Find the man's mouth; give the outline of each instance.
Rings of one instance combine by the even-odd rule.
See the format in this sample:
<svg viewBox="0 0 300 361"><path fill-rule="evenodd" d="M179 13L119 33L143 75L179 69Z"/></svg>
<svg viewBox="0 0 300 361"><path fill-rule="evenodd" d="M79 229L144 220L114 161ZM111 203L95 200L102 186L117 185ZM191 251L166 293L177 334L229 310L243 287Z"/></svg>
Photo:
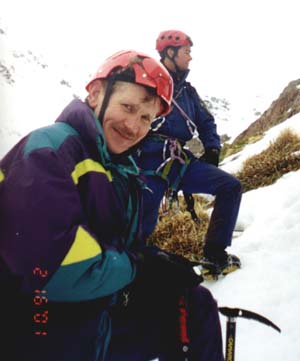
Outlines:
<svg viewBox="0 0 300 361"><path fill-rule="evenodd" d="M127 131L129 130L126 130L118 128L114 128L114 130L120 137L125 139L129 141L135 141L136 138L135 135L130 132Z"/></svg>

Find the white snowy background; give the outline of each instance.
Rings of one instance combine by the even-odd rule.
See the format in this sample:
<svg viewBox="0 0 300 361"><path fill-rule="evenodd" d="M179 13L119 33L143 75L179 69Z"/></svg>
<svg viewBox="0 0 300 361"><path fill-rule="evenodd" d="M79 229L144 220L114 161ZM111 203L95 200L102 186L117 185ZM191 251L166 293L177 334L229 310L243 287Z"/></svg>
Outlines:
<svg viewBox="0 0 300 361"><path fill-rule="evenodd" d="M243 195L240 211L236 227L236 231L242 231L238 237L234 238L231 246L228 251L238 255L241 259L243 268L217 282L207 282L203 284L210 289L220 306L237 307L247 309L264 315L282 329L281 335L271 328L254 321L237 318L236 351L236 360L247 361L253 360L276 361L282 360L289 361L300 360L299 328L298 324L300 320L300 265L299 261L300 249L300 170L285 175L272 185L247 192ZM300 136L300 113L267 131L264 138L255 144L249 145L242 151L239 158L235 161L225 160L221 168L230 172L236 172L247 157L261 152L273 141L284 128L292 129ZM225 317L221 316L225 340Z"/></svg>
<svg viewBox="0 0 300 361"><path fill-rule="evenodd" d="M160 30L168 28L179 28L190 34L195 44L193 51L194 58L189 79L201 94L227 98L231 105L226 122L221 123L215 114L218 127L235 136L255 120L254 114L257 110L263 112L290 81L299 78L300 60L298 41L299 27L297 1L217 1L203 2L187 1L183 3L176 0L161 2L114 1L109 4L88 0L83 3L74 1L61 1L59 7L56 2L0 0L0 136L0 158L24 135L32 129L52 123L63 108L75 96L85 97L84 84L102 61L113 52L125 48L136 48L155 56L153 42ZM262 314L281 328L281 334L255 321L237 319L236 342L236 361L300 361L300 261L300 171L287 173L273 185L244 193L236 229L241 231L229 251L239 256L243 264L242 269L217 282L205 282L220 306L239 307ZM269 130L261 141L246 147L235 160L227 159L219 166L229 172L237 172L246 158L265 149L284 127L290 127L300 134L300 115L296 115L283 123ZM225 343L226 318L220 314Z"/></svg>

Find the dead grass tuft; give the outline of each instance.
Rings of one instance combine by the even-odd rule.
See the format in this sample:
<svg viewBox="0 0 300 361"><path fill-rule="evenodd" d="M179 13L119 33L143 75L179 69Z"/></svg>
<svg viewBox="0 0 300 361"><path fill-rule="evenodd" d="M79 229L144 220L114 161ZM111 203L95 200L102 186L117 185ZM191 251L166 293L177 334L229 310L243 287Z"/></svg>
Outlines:
<svg viewBox="0 0 300 361"><path fill-rule="evenodd" d="M202 251L204 243L204 236L207 229L209 217L205 208L209 206L207 201L203 197L195 195L195 211L200 220L200 225L196 224L191 218L190 213L186 209L186 208L183 196L178 196L179 202L179 209L177 213L170 211L165 215L160 211L158 224L154 232L149 239L150 244L155 244L161 248L186 257L192 261L196 261L200 259L202 255Z"/></svg>
<svg viewBox="0 0 300 361"><path fill-rule="evenodd" d="M300 169L300 137L289 129L287 129L281 133L278 137L269 147L259 154L256 155L249 158L245 161L241 170L235 175L242 183L244 193L250 190L255 189L272 184L286 173Z"/></svg>

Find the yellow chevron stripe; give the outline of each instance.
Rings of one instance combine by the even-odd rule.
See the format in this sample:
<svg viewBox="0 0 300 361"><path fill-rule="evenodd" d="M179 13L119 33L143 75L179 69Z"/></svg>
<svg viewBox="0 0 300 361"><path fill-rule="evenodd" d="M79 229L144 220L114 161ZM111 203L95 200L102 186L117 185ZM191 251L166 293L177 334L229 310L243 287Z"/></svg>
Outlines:
<svg viewBox="0 0 300 361"><path fill-rule="evenodd" d="M4 174L0 168L0 182L2 182L5 178Z"/></svg>
<svg viewBox="0 0 300 361"><path fill-rule="evenodd" d="M62 263L63 266L82 261L92 258L103 252L100 246L92 236L83 228L79 225L74 242L68 253L64 259Z"/></svg>
<svg viewBox="0 0 300 361"><path fill-rule="evenodd" d="M85 174L89 172L97 172L106 174L107 177L109 181L112 181L112 177L111 172L107 170L99 163L91 159L85 159L76 165L74 170L71 175L73 180L75 184L78 184L79 178Z"/></svg>

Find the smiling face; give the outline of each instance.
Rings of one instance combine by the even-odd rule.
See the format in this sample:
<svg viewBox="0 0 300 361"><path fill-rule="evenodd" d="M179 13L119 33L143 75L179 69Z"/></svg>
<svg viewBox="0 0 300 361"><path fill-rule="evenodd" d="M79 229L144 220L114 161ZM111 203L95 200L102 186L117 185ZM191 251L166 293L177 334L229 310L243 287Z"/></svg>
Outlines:
<svg viewBox="0 0 300 361"><path fill-rule="evenodd" d="M108 105L105 111L102 123L104 134L109 151L115 154L119 154L127 150L136 144L145 137L149 130L152 122L161 109L161 102L159 97L150 95L147 89L143 86L126 82L117 81L114 86L114 90L110 97ZM94 108L97 116L99 115L105 92L105 87L100 80L94 82L90 87L88 100L90 105Z"/></svg>

